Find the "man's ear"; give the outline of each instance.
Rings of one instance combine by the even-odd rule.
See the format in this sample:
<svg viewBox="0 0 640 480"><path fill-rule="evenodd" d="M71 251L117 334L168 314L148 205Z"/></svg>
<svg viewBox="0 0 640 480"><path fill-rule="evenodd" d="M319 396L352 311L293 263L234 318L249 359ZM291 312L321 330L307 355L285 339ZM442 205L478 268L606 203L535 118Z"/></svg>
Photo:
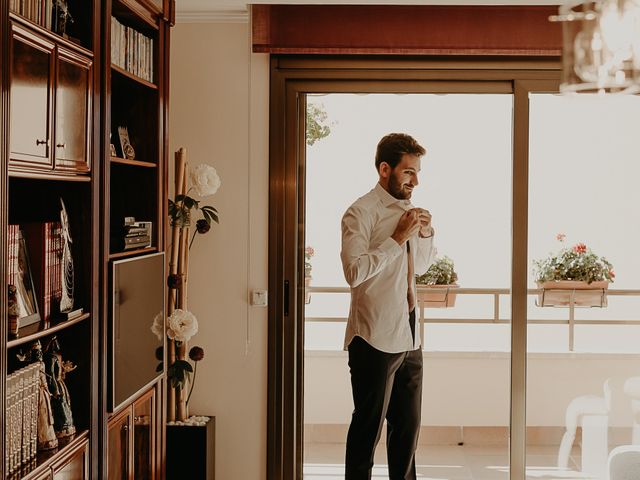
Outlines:
<svg viewBox="0 0 640 480"><path fill-rule="evenodd" d="M385 162L381 162L378 169L379 175L382 178L387 178L389 177L392 170L389 164Z"/></svg>

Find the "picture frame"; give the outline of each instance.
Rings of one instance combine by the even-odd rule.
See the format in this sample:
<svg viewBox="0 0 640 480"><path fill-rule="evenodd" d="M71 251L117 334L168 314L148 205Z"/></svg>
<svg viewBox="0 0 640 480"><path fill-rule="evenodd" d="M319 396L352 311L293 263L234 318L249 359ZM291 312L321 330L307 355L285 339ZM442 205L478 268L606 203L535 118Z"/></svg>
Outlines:
<svg viewBox="0 0 640 480"><path fill-rule="evenodd" d="M133 160L135 157L135 151L133 147L130 142L129 135L127 127L122 126L118 128L118 132L122 154L124 159Z"/></svg>
<svg viewBox="0 0 640 480"><path fill-rule="evenodd" d="M10 266L10 284L15 290L10 288L13 298L9 298L9 307L10 321L12 328L10 328L12 334L17 334L20 328L40 322L41 318L33 280L33 275L29 258L28 250L23 230L21 229L17 231L17 251L13 259L13 265Z"/></svg>

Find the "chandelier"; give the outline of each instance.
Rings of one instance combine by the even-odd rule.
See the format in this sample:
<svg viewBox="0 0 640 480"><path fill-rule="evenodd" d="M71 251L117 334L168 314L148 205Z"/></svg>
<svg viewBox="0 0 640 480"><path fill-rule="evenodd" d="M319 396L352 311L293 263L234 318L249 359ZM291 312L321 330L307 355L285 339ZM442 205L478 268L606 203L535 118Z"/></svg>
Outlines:
<svg viewBox="0 0 640 480"><path fill-rule="evenodd" d="M551 21L563 21L563 74L560 89L562 93L575 92L602 93L640 93L640 0L609 0L579 1L575 0L560 6L559 15L550 17Z"/></svg>

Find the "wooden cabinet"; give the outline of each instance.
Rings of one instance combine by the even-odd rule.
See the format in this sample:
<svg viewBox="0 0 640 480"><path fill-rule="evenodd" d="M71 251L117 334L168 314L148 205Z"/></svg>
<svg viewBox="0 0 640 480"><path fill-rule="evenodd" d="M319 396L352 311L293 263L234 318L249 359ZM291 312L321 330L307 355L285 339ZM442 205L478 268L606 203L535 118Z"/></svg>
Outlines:
<svg viewBox="0 0 640 480"><path fill-rule="evenodd" d="M113 417L109 422L108 437L108 469L107 476L109 480L133 480L144 479L151 480L159 478L156 468L156 451L159 416L157 412L156 399L156 391L157 387L153 387L130 405Z"/></svg>
<svg viewBox="0 0 640 480"><path fill-rule="evenodd" d="M89 471L88 442L83 442L74 449L67 455L52 465L52 480L76 480L89 479Z"/></svg>
<svg viewBox="0 0 640 480"><path fill-rule="evenodd" d="M111 261L164 250L167 160L168 70L170 25L165 13L175 10L172 0L64 0L73 21L62 27L45 10L50 1L0 1L0 34L3 46L0 50L1 89L0 108L0 251L4 258L0 258L0 325L0 381L0 477L13 480L160 479L164 465L164 416L161 399L162 371L155 387L146 384L114 416L110 416L108 373L112 287L110 283ZM21 412L13 374L25 366L19 358L39 340L44 350L54 336L59 341L62 358L77 367L66 376L76 434L54 450L37 452L34 459L23 434ZM47 319L9 333L9 286L15 280L8 278L9 266L17 266L17 247L26 231L33 241L24 243L35 253L30 257L32 276L37 276L30 305L38 305ZM62 283L61 199L65 203L72 242L74 309L82 307L82 314L65 320L53 298ZM153 222L150 247L123 251L109 241L122 230L124 217ZM136 155L111 154L110 143L119 146L118 127L127 127ZM112 20L153 42L126 43L123 36L114 37L111 27ZM122 69L112 65L111 49L116 43L129 51ZM147 61L140 63L141 51Z"/></svg>
<svg viewBox="0 0 640 480"><path fill-rule="evenodd" d="M130 436L131 414L130 409L126 409L109 422L108 433L108 453L107 478L110 480L129 480L131 471L130 464L130 443L131 445Z"/></svg>
<svg viewBox="0 0 640 480"><path fill-rule="evenodd" d="M11 120L10 169L18 171L48 171L72 173L86 173L90 171L91 159L90 133L92 128L91 115L93 74L91 58L54 43L43 36L36 34L13 21L11 52L12 59L10 116Z"/></svg>
<svg viewBox="0 0 640 480"><path fill-rule="evenodd" d="M10 136L11 164L18 166L53 169L53 161L51 153L51 128L53 121L53 108L52 103L55 44L32 33L13 23L12 28L11 57Z"/></svg>
<svg viewBox="0 0 640 480"><path fill-rule="evenodd" d="M56 63L57 68L55 121L54 168L61 171L68 170L81 173L90 171L90 142L91 118L90 114L92 106L92 61L67 49L59 48Z"/></svg>

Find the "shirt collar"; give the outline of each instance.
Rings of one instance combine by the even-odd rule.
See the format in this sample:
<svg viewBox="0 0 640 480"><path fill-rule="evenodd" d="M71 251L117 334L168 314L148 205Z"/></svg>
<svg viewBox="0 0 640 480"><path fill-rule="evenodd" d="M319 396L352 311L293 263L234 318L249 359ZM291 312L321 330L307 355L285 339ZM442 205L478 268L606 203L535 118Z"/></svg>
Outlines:
<svg viewBox="0 0 640 480"><path fill-rule="evenodd" d="M394 204L396 204L404 210L408 210L414 207L409 200L396 199L379 184L381 183L377 183L374 188L374 191L379 199L386 208Z"/></svg>

